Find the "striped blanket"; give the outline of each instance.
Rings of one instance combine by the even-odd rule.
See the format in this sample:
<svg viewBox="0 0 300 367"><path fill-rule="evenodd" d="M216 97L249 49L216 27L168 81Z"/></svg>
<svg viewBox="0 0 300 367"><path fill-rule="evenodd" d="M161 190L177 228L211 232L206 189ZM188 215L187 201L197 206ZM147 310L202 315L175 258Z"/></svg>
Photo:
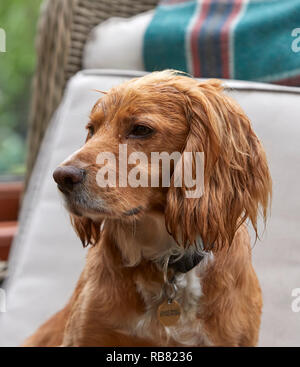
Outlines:
<svg viewBox="0 0 300 367"><path fill-rule="evenodd" d="M145 32L143 50L144 63L147 71L159 70L167 68L173 68L187 72L197 77L215 77L248 80L300 86L300 0L161 0L152 19Z"/></svg>

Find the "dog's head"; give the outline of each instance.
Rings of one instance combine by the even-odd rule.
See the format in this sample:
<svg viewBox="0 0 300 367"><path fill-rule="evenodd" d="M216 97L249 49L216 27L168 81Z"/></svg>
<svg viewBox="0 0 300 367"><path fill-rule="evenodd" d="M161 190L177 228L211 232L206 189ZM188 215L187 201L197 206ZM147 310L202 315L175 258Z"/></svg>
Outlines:
<svg viewBox="0 0 300 367"><path fill-rule="evenodd" d="M224 244L230 244L238 227L249 217L256 231L257 216L260 207L265 218L271 192L271 180L264 151L246 116L239 106L225 94L219 81L213 80L201 83L191 78L168 71L154 73L132 80L112 89L101 97L92 110L87 128L88 133L85 145L60 165L53 174L59 188L63 193L76 230L84 244L97 242L100 235L100 225L104 218L125 221L133 221L152 211L164 212L167 229L177 242L184 246L194 243L197 237L201 237L206 249ZM196 152L204 153L203 176L198 176ZM190 169L195 187L187 186L183 176ZM181 185L176 181L175 172L182 173ZM165 154L169 167L164 169L162 161ZM191 160L179 159L189 152ZM196 191L202 195L186 195L192 190ZM197 186L199 179L202 183L201 191Z"/></svg>

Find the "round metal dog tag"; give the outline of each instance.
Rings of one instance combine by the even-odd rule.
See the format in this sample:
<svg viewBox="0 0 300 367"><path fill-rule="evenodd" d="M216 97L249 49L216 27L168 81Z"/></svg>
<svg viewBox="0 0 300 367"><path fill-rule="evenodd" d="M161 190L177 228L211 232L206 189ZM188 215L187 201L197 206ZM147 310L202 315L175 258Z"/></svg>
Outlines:
<svg viewBox="0 0 300 367"><path fill-rule="evenodd" d="M157 315L159 320L162 325L167 326L172 326L176 324L180 317L181 313L181 307L177 301L171 301L165 300L158 308Z"/></svg>

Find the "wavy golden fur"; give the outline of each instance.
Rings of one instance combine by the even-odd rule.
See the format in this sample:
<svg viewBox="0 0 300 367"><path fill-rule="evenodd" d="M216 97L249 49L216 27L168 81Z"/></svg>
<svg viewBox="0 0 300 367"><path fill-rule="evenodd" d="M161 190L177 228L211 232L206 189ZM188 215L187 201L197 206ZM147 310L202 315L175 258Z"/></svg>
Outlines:
<svg viewBox="0 0 300 367"><path fill-rule="evenodd" d="M85 246L91 244L84 269L71 299L65 308L46 323L24 343L28 346L84 346L197 345L249 346L257 344L262 304L260 287L251 263L250 241L245 222L249 218L257 234L257 219L260 207L262 215L266 219L271 193L271 180L264 151L245 113L223 90L221 82L217 80L199 81L171 71L162 71L132 80L112 89L97 102L91 113L87 140L83 148L64 162L60 167L76 167L85 170L84 182L79 184L65 197L75 230ZM205 152L203 197L193 199L185 197L186 187L175 187L171 179L171 188L155 187L131 187L99 188L95 183L95 176L99 167L96 157L100 151L117 153L119 143L128 145L128 153L142 150L149 158L152 152ZM189 247L194 246L200 235L208 259L185 275L178 275L178 299L183 309L181 320L175 328L164 328L155 317L157 307L163 298L163 274L159 264L171 254L181 254ZM154 133L145 139L131 139L127 132L140 121L153 129Z"/></svg>

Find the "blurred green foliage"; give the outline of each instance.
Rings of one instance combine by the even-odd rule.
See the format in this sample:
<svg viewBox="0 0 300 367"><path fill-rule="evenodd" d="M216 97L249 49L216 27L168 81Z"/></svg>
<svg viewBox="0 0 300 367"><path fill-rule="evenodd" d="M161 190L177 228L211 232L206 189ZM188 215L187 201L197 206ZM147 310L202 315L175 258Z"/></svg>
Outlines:
<svg viewBox="0 0 300 367"><path fill-rule="evenodd" d="M31 87L31 79L34 71L35 63L35 52L34 43L36 31L36 25L40 7L42 0L0 0L0 26L6 33L6 52L0 52L0 177L9 176L23 175L25 170L25 142L26 138L29 106Z"/></svg>

